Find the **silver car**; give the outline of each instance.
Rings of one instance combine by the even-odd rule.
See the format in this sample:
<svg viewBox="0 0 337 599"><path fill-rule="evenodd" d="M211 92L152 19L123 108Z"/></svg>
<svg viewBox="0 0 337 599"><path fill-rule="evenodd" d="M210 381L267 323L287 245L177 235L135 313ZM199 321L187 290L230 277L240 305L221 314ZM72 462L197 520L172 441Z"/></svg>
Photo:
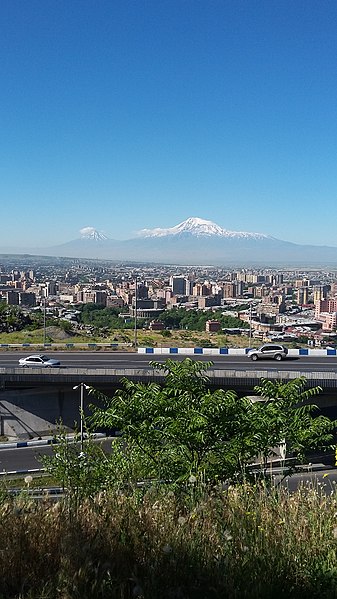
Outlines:
<svg viewBox="0 0 337 599"><path fill-rule="evenodd" d="M26 357L19 359L19 365L23 367L38 367L43 368L60 367L60 361L55 359L49 358L48 356L40 354L36 354L34 355L26 356Z"/></svg>
<svg viewBox="0 0 337 599"><path fill-rule="evenodd" d="M272 359L280 361L286 357L288 353L288 349L285 346L277 344L268 343L263 345L257 349L250 349L247 353L247 355L251 360L256 361L260 359Z"/></svg>

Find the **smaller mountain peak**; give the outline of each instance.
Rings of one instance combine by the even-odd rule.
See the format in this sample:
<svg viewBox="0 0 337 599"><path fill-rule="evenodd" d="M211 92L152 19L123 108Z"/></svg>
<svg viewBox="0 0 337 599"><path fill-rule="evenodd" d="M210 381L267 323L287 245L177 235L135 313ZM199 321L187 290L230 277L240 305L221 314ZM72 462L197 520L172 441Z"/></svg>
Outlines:
<svg viewBox="0 0 337 599"><path fill-rule="evenodd" d="M108 239L107 236L102 233L98 231L93 227L87 226L89 227L85 227L80 230L81 238L82 239L88 239L96 241L103 241Z"/></svg>

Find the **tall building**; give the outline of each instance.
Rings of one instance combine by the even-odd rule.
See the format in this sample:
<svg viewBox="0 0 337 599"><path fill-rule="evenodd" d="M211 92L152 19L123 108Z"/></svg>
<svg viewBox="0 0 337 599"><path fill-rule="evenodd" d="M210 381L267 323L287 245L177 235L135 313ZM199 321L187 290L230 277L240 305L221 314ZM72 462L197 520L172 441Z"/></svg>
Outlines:
<svg viewBox="0 0 337 599"><path fill-rule="evenodd" d="M19 304L23 306L29 306L33 307L36 306L36 298L35 293L27 292L20 292L19 295Z"/></svg>
<svg viewBox="0 0 337 599"><path fill-rule="evenodd" d="M235 298L236 296L236 284L233 282L227 282L229 283L224 283L223 288L223 294L222 292L223 298Z"/></svg>
<svg viewBox="0 0 337 599"><path fill-rule="evenodd" d="M308 303L309 292L308 287L301 287L295 290L295 299L297 304L300 305L304 305Z"/></svg>
<svg viewBox="0 0 337 599"><path fill-rule="evenodd" d="M337 311L337 298L332 298L330 299L318 300L315 304L315 319L319 319L321 313L333 313Z"/></svg>
<svg viewBox="0 0 337 599"><path fill-rule="evenodd" d="M325 300L327 296L327 289L325 286L321 285L315 285L313 289L313 300L315 305L317 301Z"/></svg>
<svg viewBox="0 0 337 599"><path fill-rule="evenodd" d="M188 294L190 293L186 294L186 289L187 283L191 283L185 279L187 278L180 276L171 276L169 282L171 288L173 293L179 295L190 295Z"/></svg>
<svg viewBox="0 0 337 599"><path fill-rule="evenodd" d="M47 281L46 284L46 295L47 297L51 296L55 296L57 293L57 283L54 281Z"/></svg>
<svg viewBox="0 0 337 599"><path fill-rule="evenodd" d="M19 292L15 291L7 291L5 294L6 300L8 305L19 305Z"/></svg>

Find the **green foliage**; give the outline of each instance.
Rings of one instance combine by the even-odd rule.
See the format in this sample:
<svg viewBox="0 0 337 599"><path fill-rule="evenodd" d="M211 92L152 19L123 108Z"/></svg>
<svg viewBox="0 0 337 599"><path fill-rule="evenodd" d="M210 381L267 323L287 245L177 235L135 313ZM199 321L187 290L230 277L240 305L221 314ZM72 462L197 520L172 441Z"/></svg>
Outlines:
<svg viewBox="0 0 337 599"><path fill-rule="evenodd" d="M0 332L9 333L22 330L32 323L31 317L26 314L17 306L8 305L3 302L0 302Z"/></svg>
<svg viewBox="0 0 337 599"><path fill-rule="evenodd" d="M79 320L82 324L91 325L97 328L121 329L124 328L124 321L120 318L118 316L121 310L117 308L107 308L91 303L77 306L80 311Z"/></svg>
<svg viewBox="0 0 337 599"><path fill-rule="evenodd" d="M86 497L92 496L105 486L107 474L109 469L107 457L99 445L95 444L89 434L83 443L83 451L81 451L79 435L73 440L69 440L66 433L61 426L57 436L57 444L53 446L53 454L50 456L42 456L41 460L47 472L51 474L55 480L59 481L63 488L68 490L69 497L78 499Z"/></svg>
<svg viewBox="0 0 337 599"><path fill-rule="evenodd" d="M261 384L254 389L265 400L254 405L254 414L257 418L259 433L258 441L261 445L260 450L265 456L268 445L272 447L285 439L288 451L293 452L296 457L302 458L309 449L323 449L331 444L333 440L333 431L336 426L335 422L321 415L314 416L318 409L316 405L309 403L314 396L318 395L321 390L320 387L306 388L306 381L304 377L285 382L262 379Z"/></svg>
<svg viewBox="0 0 337 599"><path fill-rule="evenodd" d="M128 480L136 478L165 480L181 484L192 475L200 479L213 481L219 479L246 477L248 464L260 454L266 458L271 452L271 448L286 440L288 449L300 458L309 449L325 446L332 442L332 430L335 424L321 416L313 418L315 407L304 403L319 392L318 388L306 390L304 378L286 383L263 381L256 391L261 397L261 401L253 402L248 397L240 398L234 391L210 390L206 371L213 363L196 362L187 358L182 361L167 360L164 364L152 362L152 366L166 377L163 386L156 383L143 384L124 379L123 388L118 390L111 399L92 389L92 393L105 401L105 409L93 406L92 424L105 429L119 429L122 433L123 450L119 455L121 476L127 471Z"/></svg>
<svg viewBox="0 0 337 599"><path fill-rule="evenodd" d="M173 337L172 336L172 334L170 330L162 330L161 332L160 330L160 335L165 338Z"/></svg>
<svg viewBox="0 0 337 599"><path fill-rule="evenodd" d="M210 317L221 322L222 327L237 328L249 328L248 324L235 317L229 316L223 316L221 309L211 313L200 310L187 310L184 308L177 308L164 311L160 316L160 320L170 329L184 329L196 331L204 331L206 322ZM134 319L130 317L129 322L125 322L118 315L123 311L119 308L107 308L92 303L77 306L80 312L79 320L82 324L94 326L97 329L107 328L108 329L127 329L134 328ZM146 319L138 319L138 329L149 324L151 318ZM166 332L162 331L163 335Z"/></svg>
<svg viewBox="0 0 337 599"><path fill-rule="evenodd" d="M197 331L204 331L207 320L211 318L220 322L223 328L227 327L230 328L249 328L248 324L235 317L229 316L224 316L221 310L217 310L211 313L200 310L187 310L184 308L176 308L163 312L160 316L160 320L164 322L166 326L172 329L185 329Z"/></svg>
<svg viewBox="0 0 337 599"><path fill-rule="evenodd" d="M66 320L63 320L59 321L59 327L64 331L68 333L71 333L73 328L73 326L71 322Z"/></svg>

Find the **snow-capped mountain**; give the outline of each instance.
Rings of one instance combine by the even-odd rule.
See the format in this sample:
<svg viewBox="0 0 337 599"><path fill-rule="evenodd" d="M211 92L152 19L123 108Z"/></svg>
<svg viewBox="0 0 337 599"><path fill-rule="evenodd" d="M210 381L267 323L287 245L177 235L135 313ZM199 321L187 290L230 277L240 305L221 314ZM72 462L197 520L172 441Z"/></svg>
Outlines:
<svg viewBox="0 0 337 599"><path fill-rule="evenodd" d="M212 221L202 219L198 217L191 217L171 228L166 228L144 229L139 232L139 237L150 238L156 238L174 235L182 235L189 234L198 237L211 237L213 236L226 238L255 239L271 238L270 236L259 233L242 232L232 231L224 229Z"/></svg>
<svg viewBox="0 0 337 599"><path fill-rule="evenodd" d="M337 265L337 247L302 245L281 240L262 233L238 232L225 229L213 222L196 217L192 217L172 227L149 229L143 229L136 238L119 241L111 239L93 227L85 227L80 230L80 238L54 247L16 249L0 248L0 253L29 253L37 255L100 259L127 261L193 265L250 265L254 264L265 265Z"/></svg>
<svg viewBox="0 0 337 599"><path fill-rule="evenodd" d="M86 227L85 227L80 230L81 238L81 239L98 241L102 241L109 240L107 236L101 232L97 231L94 227L88 227L90 226Z"/></svg>

